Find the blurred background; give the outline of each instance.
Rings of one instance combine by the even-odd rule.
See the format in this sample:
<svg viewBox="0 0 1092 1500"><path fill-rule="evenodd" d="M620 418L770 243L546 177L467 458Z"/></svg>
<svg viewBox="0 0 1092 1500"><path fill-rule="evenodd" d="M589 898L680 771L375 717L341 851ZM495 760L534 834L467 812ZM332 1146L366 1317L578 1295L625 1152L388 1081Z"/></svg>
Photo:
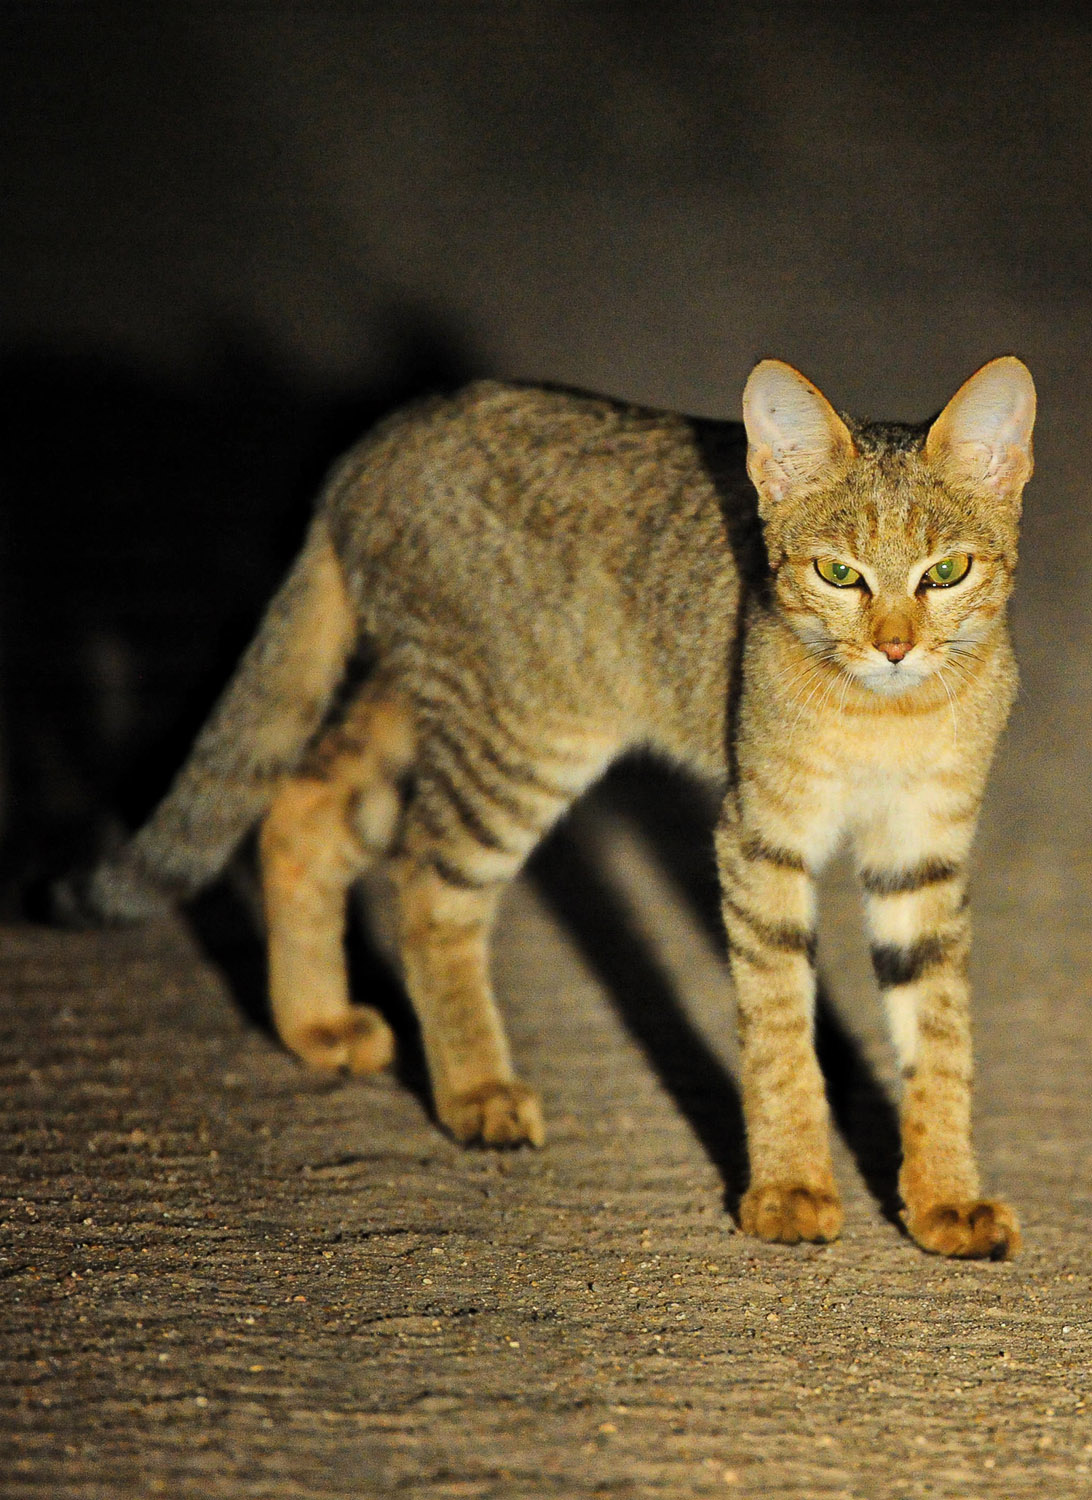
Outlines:
<svg viewBox="0 0 1092 1500"><path fill-rule="evenodd" d="M769 353L798 364L843 410L916 420L931 415L986 358L1015 351L1029 363L1040 389L1039 473L1029 493L1017 630L1027 686L1014 729L1021 773L1002 780L997 815L1029 845L1067 830L1075 853L1087 846L1087 814L1066 767L1086 732L1089 687L1087 467L1092 243L1092 23L1067 7L772 5L608 3L592 0L134 6L9 0L0 10L3 217L0 328L4 484L0 525L0 724L4 877L9 887L84 855L112 819L136 820L163 788L295 547L324 469L372 420L408 396L484 373L565 383L732 420L750 364Z"/></svg>

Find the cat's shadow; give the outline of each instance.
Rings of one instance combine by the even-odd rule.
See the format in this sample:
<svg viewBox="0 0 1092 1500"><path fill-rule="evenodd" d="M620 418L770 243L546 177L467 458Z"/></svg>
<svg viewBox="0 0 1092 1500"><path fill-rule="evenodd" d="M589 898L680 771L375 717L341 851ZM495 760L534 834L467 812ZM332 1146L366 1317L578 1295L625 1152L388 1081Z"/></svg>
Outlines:
<svg viewBox="0 0 1092 1500"><path fill-rule="evenodd" d="M615 1011L687 1121L723 1179L725 1205L734 1216L747 1182L747 1160L741 1100L734 1080L682 1006L671 975L646 940L628 900L604 870L594 826L594 801L591 808L578 809L537 852L528 870L538 892L604 990ZM609 794L601 788L592 798L602 806Z"/></svg>
<svg viewBox="0 0 1092 1500"><path fill-rule="evenodd" d="M537 853L529 869L540 893L598 978L617 1012L722 1176L726 1209L735 1216L749 1175L742 1105L736 1081L688 1015L668 971L646 938L626 898L605 873L590 818L578 812ZM725 952L711 844L713 810L707 796L688 778L676 772L623 763L593 795L593 804L633 823L697 922ZM816 1046L833 1118L884 1217L902 1229L897 1181L901 1152L896 1111L855 1038L840 1018L824 982L820 978L816 1022ZM731 996L726 972L726 1004Z"/></svg>

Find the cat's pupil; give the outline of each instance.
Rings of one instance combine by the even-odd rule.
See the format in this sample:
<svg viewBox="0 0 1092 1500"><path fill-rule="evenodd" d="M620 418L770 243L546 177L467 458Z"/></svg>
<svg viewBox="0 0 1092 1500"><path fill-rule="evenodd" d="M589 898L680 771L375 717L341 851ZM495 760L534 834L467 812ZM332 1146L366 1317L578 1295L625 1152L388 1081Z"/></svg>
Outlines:
<svg viewBox="0 0 1092 1500"><path fill-rule="evenodd" d="M835 562L832 570L837 580L841 581L845 579L850 571L847 564Z"/></svg>
<svg viewBox="0 0 1092 1500"><path fill-rule="evenodd" d="M947 580L953 571L954 567L954 562L949 558L938 563L936 567L937 575L943 580Z"/></svg>

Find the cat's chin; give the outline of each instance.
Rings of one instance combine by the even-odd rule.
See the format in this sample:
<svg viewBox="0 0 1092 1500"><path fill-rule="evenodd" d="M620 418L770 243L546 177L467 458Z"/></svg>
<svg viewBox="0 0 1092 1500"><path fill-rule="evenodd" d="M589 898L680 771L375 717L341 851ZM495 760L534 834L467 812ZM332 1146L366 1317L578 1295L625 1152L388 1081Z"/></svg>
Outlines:
<svg viewBox="0 0 1092 1500"><path fill-rule="evenodd" d="M867 671L855 671L853 674L857 682L868 690L882 697L899 697L911 692L927 680L931 674L918 668L892 664L891 666Z"/></svg>

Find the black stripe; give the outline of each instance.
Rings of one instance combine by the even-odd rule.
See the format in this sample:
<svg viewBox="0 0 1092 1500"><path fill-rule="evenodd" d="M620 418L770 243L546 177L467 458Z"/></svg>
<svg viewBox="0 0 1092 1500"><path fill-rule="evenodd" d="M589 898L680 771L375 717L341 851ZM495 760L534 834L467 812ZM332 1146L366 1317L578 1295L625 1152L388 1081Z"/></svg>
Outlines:
<svg viewBox="0 0 1092 1500"><path fill-rule="evenodd" d="M439 841L447 839L450 835L450 830L445 824L442 818L437 818L435 808L429 806L427 799L417 794L413 799L411 806L412 815L429 835Z"/></svg>
<svg viewBox="0 0 1092 1500"><path fill-rule="evenodd" d="M451 862L437 850L429 850L427 856L428 862L446 883L465 890L482 890L499 882L495 877L478 877L470 874Z"/></svg>
<svg viewBox="0 0 1092 1500"><path fill-rule="evenodd" d="M414 690L413 699L415 704L430 710L439 710L442 716L451 717L453 707L470 714L475 720L486 720L507 742L516 756L533 762L538 752L538 740L531 746L505 720L504 711L513 707L510 697L504 703L483 684L474 679L465 684L437 670L434 661L428 660L426 669L427 681L424 689ZM566 765L580 766L585 762L584 755L561 753L555 749L549 751L549 758ZM437 697L427 691L427 685L437 686L451 693L451 698Z"/></svg>
<svg viewBox="0 0 1092 1500"><path fill-rule="evenodd" d="M769 959L754 949L728 937L728 946L730 954L740 959L753 968L763 971L768 971L771 966Z"/></svg>
<svg viewBox="0 0 1092 1500"><path fill-rule="evenodd" d="M445 691L450 696L440 699L448 709L453 702L463 707L476 707L480 705L483 695L481 684L474 678L464 679L458 675L450 674L444 670L442 664L438 663L432 650L418 644L417 649L419 660L416 674L420 682ZM417 688L412 693L414 704L426 701L426 697Z"/></svg>
<svg viewBox="0 0 1092 1500"><path fill-rule="evenodd" d="M931 886L949 881L959 874L961 868L958 863L937 858L932 858L902 870L878 870L866 867L861 870L860 877L864 889L869 895L882 897L915 892Z"/></svg>
<svg viewBox="0 0 1092 1500"><path fill-rule="evenodd" d="M475 840L484 847L514 857L521 852L508 846L485 822L479 813L469 802L448 776L435 778L436 789L443 793L459 821Z"/></svg>
<svg viewBox="0 0 1092 1500"><path fill-rule="evenodd" d="M474 733L474 747L496 772L522 786L526 786L558 801L570 801L572 793L566 787L558 786L555 781L548 781L528 763L509 759L501 753L491 739L487 739L480 733Z"/></svg>
<svg viewBox="0 0 1092 1500"><path fill-rule="evenodd" d="M412 814L430 836L438 842L450 841L451 829L443 817L444 808L452 811L458 823L481 846L517 859L523 859L523 850L509 848L486 826L474 810L462 800L458 792L447 779L438 777L434 772L428 789L432 794L432 805L427 791L418 792L412 803Z"/></svg>
<svg viewBox="0 0 1092 1500"><path fill-rule="evenodd" d="M931 968L942 962L956 941L957 937L944 937L935 935L922 938L908 947L885 944L872 946L871 954L874 971L882 988L891 988L916 982Z"/></svg>
<svg viewBox="0 0 1092 1500"><path fill-rule="evenodd" d="M745 924L762 944L778 951L803 954L813 966L815 961L817 942L815 933L805 928L789 924L769 922L739 905L728 895L723 895L723 901L725 906Z"/></svg>
<svg viewBox="0 0 1092 1500"><path fill-rule="evenodd" d="M793 851L768 844L758 834L746 837L740 846L741 855L750 862L762 862L799 873L805 873L806 867L803 857Z"/></svg>
<svg viewBox="0 0 1092 1500"><path fill-rule="evenodd" d="M475 730L458 732L441 720L431 719L427 722L425 738L433 737L448 748L456 762L485 794L513 813L517 821L524 821L528 811L519 804L506 799L504 793L497 790L495 784L484 779L481 768L470 759L471 754L477 753L502 777L559 801L570 801L573 794L545 780L528 766L518 765L500 755L495 745ZM443 707L421 697L418 702L428 707Z"/></svg>
<svg viewBox="0 0 1092 1500"><path fill-rule="evenodd" d="M478 735L475 739L476 747L487 762L503 776L521 785L559 801L570 800L572 795L567 789L559 788L557 784L546 780L528 764L514 762L501 754L494 743Z"/></svg>
<svg viewBox="0 0 1092 1500"><path fill-rule="evenodd" d="M499 808L519 827L530 833L538 832L544 824L542 818L513 797L510 788L499 788L483 771L483 767L474 760L474 747L443 726L434 724L429 726L428 735L445 750L456 768L486 800ZM449 774L446 779L454 787L454 783Z"/></svg>

